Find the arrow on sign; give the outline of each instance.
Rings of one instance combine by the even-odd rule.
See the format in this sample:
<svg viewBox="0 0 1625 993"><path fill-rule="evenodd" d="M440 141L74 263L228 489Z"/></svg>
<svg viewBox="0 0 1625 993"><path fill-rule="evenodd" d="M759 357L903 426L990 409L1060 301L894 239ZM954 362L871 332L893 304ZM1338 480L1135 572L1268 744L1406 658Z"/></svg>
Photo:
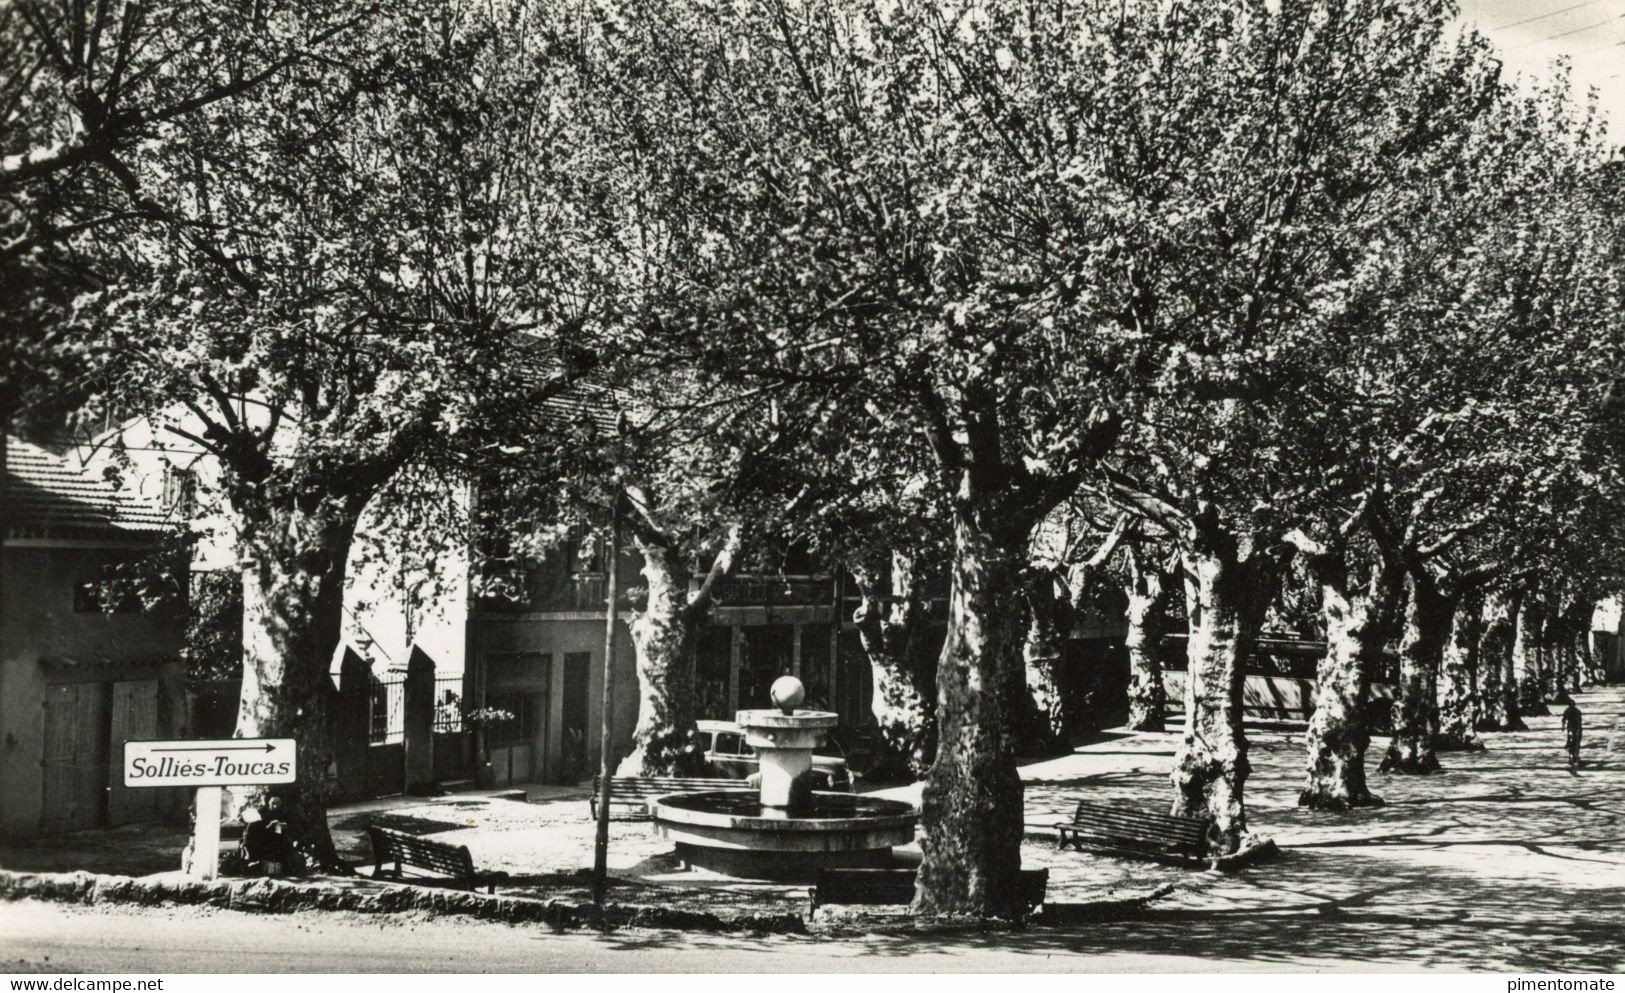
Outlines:
<svg viewBox="0 0 1625 993"><path fill-rule="evenodd" d="M234 751L257 751L270 752L275 750L274 745L267 743L263 747L257 746L182 748L154 748L153 752L196 752L200 751L211 752Z"/></svg>

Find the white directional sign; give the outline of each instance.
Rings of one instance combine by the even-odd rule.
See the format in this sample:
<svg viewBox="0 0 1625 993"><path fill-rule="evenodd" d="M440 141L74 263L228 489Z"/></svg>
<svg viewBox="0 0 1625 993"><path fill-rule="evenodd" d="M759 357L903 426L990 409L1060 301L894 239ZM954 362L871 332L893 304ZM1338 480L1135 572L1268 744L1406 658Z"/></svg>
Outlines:
<svg viewBox="0 0 1625 993"><path fill-rule="evenodd" d="M127 741L124 747L124 783L126 787L204 787L283 784L296 782L296 745L294 739L226 739L218 740Z"/></svg>

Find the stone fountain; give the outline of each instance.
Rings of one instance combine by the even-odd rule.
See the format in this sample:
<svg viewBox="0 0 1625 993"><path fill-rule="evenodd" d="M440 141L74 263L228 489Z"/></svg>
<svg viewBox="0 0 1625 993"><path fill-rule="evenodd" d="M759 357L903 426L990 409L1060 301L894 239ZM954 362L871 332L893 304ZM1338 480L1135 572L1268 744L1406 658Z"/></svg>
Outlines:
<svg viewBox="0 0 1625 993"><path fill-rule="evenodd" d="M826 730L838 722L835 713L796 709L806 694L799 680L787 675L774 682L770 692L777 709L739 711L736 720L760 760L759 790L717 790L663 796L649 805L657 833L675 843L679 859L693 866L747 878L806 879L824 867L883 867L890 864L892 846L912 843L918 814L909 803L845 793L811 791L812 752Z"/></svg>

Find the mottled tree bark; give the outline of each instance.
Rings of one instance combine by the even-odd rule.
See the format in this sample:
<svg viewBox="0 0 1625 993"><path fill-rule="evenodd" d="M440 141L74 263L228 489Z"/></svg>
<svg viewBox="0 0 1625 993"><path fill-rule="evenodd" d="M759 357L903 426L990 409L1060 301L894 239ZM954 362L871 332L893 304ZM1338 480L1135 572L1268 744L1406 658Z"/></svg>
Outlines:
<svg viewBox="0 0 1625 993"><path fill-rule="evenodd" d="M1582 601L1572 602L1558 617L1559 635L1555 643L1557 683L1554 688L1557 693L1576 693L1585 686L1586 664L1584 657L1586 634L1590 619L1590 605Z"/></svg>
<svg viewBox="0 0 1625 993"><path fill-rule="evenodd" d="M1064 741L1069 725L1069 707L1061 682L1059 669L1062 658L1062 646L1070 618L1066 599L1057 594L1055 573L1052 569L1030 567L1023 571L1022 586L1026 608L1027 626L1023 644L1023 657L1027 689L1032 705L1024 708L1024 735L1037 748L1049 747Z"/></svg>
<svg viewBox="0 0 1625 993"><path fill-rule="evenodd" d="M1186 724L1171 776L1175 792L1172 813L1213 818L1215 825L1215 842L1223 852L1234 852L1244 844L1247 834L1244 788L1250 769L1243 723L1242 695L1244 664L1255 643L1275 582L1275 572L1258 552L1244 557L1235 537L1212 523L1201 526L1192 547L1183 554L1189 627L1185 701Z"/></svg>
<svg viewBox="0 0 1625 993"><path fill-rule="evenodd" d="M1076 617L1084 613L1092 576L1115 552L1129 525L1130 515L1121 515L1092 555L1063 563L1031 562L1023 577L1024 598L1029 611L1024 656L1030 702L1023 707L1024 746L1047 750L1066 744L1068 736L1082 729L1083 700L1078 699L1075 684L1069 686L1062 673L1064 647Z"/></svg>
<svg viewBox="0 0 1625 993"><path fill-rule="evenodd" d="M1563 690L1565 675L1562 670L1565 620L1555 601L1546 603L1542 614L1539 647L1540 690L1543 701L1555 701Z"/></svg>
<svg viewBox="0 0 1625 993"><path fill-rule="evenodd" d="M1595 605L1587 602L1580 616L1576 631L1582 676L1581 687L1598 684L1605 681L1605 675L1602 665L1602 659L1595 649L1594 643L1593 620Z"/></svg>
<svg viewBox="0 0 1625 993"><path fill-rule="evenodd" d="M1381 766L1383 771L1413 774L1437 772L1440 766L1434 750L1439 717L1435 707L1436 680L1455 611L1454 602L1443 594L1430 576L1412 573L1400 647L1400 664L1394 718L1395 733Z"/></svg>
<svg viewBox="0 0 1625 993"><path fill-rule="evenodd" d="M859 588L860 602L852 617L870 665L872 688L871 710L886 750L873 773L882 776L901 773L923 778L935 756L936 740L935 686L931 670L937 659L921 657L925 612L914 563L908 555L893 552L888 559L872 562L854 562L850 567Z"/></svg>
<svg viewBox="0 0 1625 993"><path fill-rule="evenodd" d="M240 522L238 542L243 566L244 602L243 673L236 737L293 737L297 742L298 782L289 785L233 788L227 816L238 816L245 806L261 807L272 793L280 797L287 838L325 871L349 872L347 864L336 853L327 822L328 772L334 749L327 706L332 693L329 670L341 637L347 560L367 494L360 493L324 498L312 494L295 500L292 505L269 506L246 491L233 495Z"/></svg>
<svg viewBox="0 0 1625 993"><path fill-rule="evenodd" d="M1512 663L1518 713L1523 716L1544 716L1550 714L1543 695L1539 647L1544 619L1544 604L1532 591L1527 591L1521 598L1517 616L1512 651Z"/></svg>
<svg viewBox="0 0 1625 993"><path fill-rule="evenodd" d="M1315 710L1306 732L1307 782L1299 797L1299 805L1319 809L1340 810L1382 803L1368 788L1364 758L1370 740L1367 716L1370 676L1380 659L1394 605L1402 589L1402 576L1396 563L1380 562L1370 564L1365 582L1357 582L1351 577L1344 550L1335 549L1310 557L1309 566L1321 589L1323 614L1327 635L1327 650L1317 668Z"/></svg>
<svg viewBox="0 0 1625 993"><path fill-rule="evenodd" d="M714 586L731 572L740 546L740 529L732 526L697 592L689 591L691 550L658 525L653 497L640 486L626 487L628 530L644 561L643 573L647 582L647 601L631 623L639 687L639 709L629 753L617 765L618 776L663 776L698 773L698 769L684 766L694 761L685 750L696 728L695 639L712 606Z"/></svg>
<svg viewBox="0 0 1625 993"><path fill-rule="evenodd" d="M1518 712L1516 682L1512 677L1512 649L1519 598L1517 594L1496 592L1486 595L1483 611L1483 631L1478 653L1480 680L1480 731L1490 732L1527 730Z"/></svg>
<svg viewBox="0 0 1625 993"><path fill-rule="evenodd" d="M1475 750L1483 747L1477 736L1479 718L1478 649L1483 627L1482 597L1471 592L1456 598L1449 633L1442 647L1437 695L1439 729L1435 743L1438 750Z"/></svg>
<svg viewBox="0 0 1625 993"><path fill-rule="evenodd" d="M1587 647L1586 656L1589 661L1587 683L1592 684L1602 684L1608 682L1608 670L1613 659L1601 650L1607 642L1600 644L1595 640L1597 632L1594 628L1595 621L1594 612L1596 605L1593 604L1587 614L1583 629Z"/></svg>
<svg viewBox="0 0 1625 993"><path fill-rule="evenodd" d="M1128 570L1124 589L1127 597L1125 646L1130 665L1128 726L1136 731L1163 731L1166 696L1157 649L1161 631L1160 604L1164 579L1154 563L1143 561L1143 552L1131 545L1128 551Z"/></svg>
<svg viewBox="0 0 1625 993"><path fill-rule="evenodd" d="M643 558L642 572L647 586L647 601L629 627L635 652L639 695L638 720L633 734L631 751L618 764L616 776L666 776L689 771L680 768L684 753L696 726L694 641L698 619L687 609L689 566L685 555L678 548L634 535L634 543Z"/></svg>
<svg viewBox="0 0 1625 993"><path fill-rule="evenodd" d="M1013 755L1021 702L1026 694L1022 647L1024 638L1021 581L1032 517L1014 512L997 495L975 493L967 477L954 509L954 548L947 634L938 665L938 750L923 791L920 828L922 857L913 907L917 913L1017 917L1022 911L1018 884L1024 826L1023 791Z"/></svg>

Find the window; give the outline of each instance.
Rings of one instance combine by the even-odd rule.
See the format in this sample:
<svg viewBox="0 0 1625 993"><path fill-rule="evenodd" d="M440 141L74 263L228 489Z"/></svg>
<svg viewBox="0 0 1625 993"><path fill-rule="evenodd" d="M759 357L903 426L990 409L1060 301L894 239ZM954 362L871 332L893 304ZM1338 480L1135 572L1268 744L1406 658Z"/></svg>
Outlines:
<svg viewBox="0 0 1625 993"><path fill-rule="evenodd" d="M545 693L550 689L552 658L550 654L537 652L494 653L487 658L487 686L490 690L522 688Z"/></svg>
<svg viewBox="0 0 1625 993"><path fill-rule="evenodd" d="M699 731L698 736L702 753L712 751L713 739L711 732L703 731Z"/></svg>
<svg viewBox="0 0 1625 993"><path fill-rule="evenodd" d="M82 559L77 571L80 578L74 587L74 611L80 613L122 614L155 611L184 610L186 597L174 591L177 574L172 572L168 562L155 558L133 554L114 558L92 556Z"/></svg>
<svg viewBox="0 0 1625 993"><path fill-rule="evenodd" d="M598 575L604 573L605 546L602 540L595 536L590 536L576 542L573 547L572 569L579 575Z"/></svg>
<svg viewBox="0 0 1625 993"><path fill-rule="evenodd" d="M106 614L139 613L145 609L140 596L133 591L105 582L85 582L76 585L74 599L74 611L78 613L102 613Z"/></svg>
<svg viewBox="0 0 1625 993"><path fill-rule="evenodd" d="M166 464L164 471L162 505L166 513L173 517L183 518L192 516L196 509L196 480L193 471Z"/></svg>
<svg viewBox="0 0 1625 993"><path fill-rule="evenodd" d="M740 735L733 733L719 733L716 737L715 753L723 755L737 755L741 744Z"/></svg>
<svg viewBox="0 0 1625 993"><path fill-rule="evenodd" d="M806 544L797 542L793 544L783 552L781 567L782 572L787 575L814 575L817 571L811 552Z"/></svg>
<svg viewBox="0 0 1625 993"><path fill-rule="evenodd" d="M543 694L520 692L503 692L487 694L487 705L513 715L512 719L491 725L489 733L491 746L531 743L537 739L546 698Z"/></svg>

